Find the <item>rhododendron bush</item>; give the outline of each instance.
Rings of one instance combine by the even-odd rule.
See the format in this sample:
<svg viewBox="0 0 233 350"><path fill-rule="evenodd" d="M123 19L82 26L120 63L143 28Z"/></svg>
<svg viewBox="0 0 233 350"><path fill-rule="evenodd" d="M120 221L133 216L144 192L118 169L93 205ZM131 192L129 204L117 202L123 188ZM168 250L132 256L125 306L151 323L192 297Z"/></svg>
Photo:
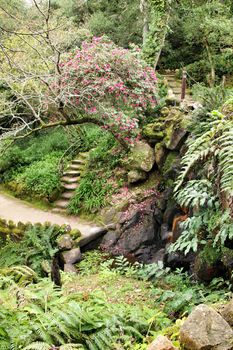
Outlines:
<svg viewBox="0 0 233 350"><path fill-rule="evenodd" d="M103 37L99 38L93 38L92 42L83 42L81 47L66 55L60 66L61 75L53 87L57 88L59 98L63 105L63 108L74 116L86 115L91 117L100 125L104 128L110 130L118 139L122 139L130 143L138 134L138 127L139 121L143 119L146 110L154 108L156 104L156 93L157 91L155 71L139 58L139 51L133 52L129 50L117 47L114 43Z"/></svg>

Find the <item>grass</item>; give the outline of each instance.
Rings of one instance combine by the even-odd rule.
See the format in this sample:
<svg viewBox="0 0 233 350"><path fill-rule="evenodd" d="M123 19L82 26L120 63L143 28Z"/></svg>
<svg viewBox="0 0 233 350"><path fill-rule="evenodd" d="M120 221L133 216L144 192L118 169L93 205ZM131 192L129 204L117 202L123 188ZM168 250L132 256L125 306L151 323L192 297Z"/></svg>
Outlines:
<svg viewBox="0 0 233 350"><path fill-rule="evenodd" d="M139 306L143 308L144 306L149 307L153 307L153 293L150 282L141 281L131 278L120 276L113 271L108 272L104 271L97 274L93 274L89 276L74 276L71 281L66 281L63 287L65 294L70 294L77 293L77 298L81 300L89 297L93 293L99 292L108 303L125 303L131 305Z"/></svg>

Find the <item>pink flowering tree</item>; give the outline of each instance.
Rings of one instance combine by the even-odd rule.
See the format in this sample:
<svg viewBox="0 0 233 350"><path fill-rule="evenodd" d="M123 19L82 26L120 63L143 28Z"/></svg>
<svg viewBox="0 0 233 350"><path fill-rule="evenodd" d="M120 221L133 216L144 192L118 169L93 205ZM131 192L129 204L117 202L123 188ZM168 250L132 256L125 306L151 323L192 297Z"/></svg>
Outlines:
<svg viewBox="0 0 233 350"><path fill-rule="evenodd" d="M58 126L79 125L90 123L96 124L112 133L126 148L140 136L140 125L147 111L155 107L157 90L156 77L154 70L145 63L140 57L140 50L129 50L118 47L106 37L95 38L90 42L83 42L81 47L76 49L69 53L64 52L53 43L50 30L48 29L44 46L48 46L45 51L47 56L43 56L37 49L33 52L37 58L35 66L30 64L29 70L14 65L10 61L10 66L14 74L9 74L10 78L4 81L15 97L6 108L12 117L12 123L7 131L0 134L0 141L10 137L14 140L25 137L37 131ZM24 114L18 107L23 106ZM22 33L23 41L27 33Z"/></svg>
<svg viewBox="0 0 233 350"><path fill-rule="evenodd" d="M144 117L146 111L156 106L156 93L157 91L155 71L139 58L139 51L133 52L129 50L117 47L114 43L103 37L98 38L94 37L92 42L83 42L81 47L68 54L65 55L59 66L60 74L51 85L51 89L56 92L57 98L63 110L63 115L67 115L78 122L80 120L95 123L108 130L120 141L127 143L132 143L134 139L138 137L139 133L138 124Z"/></svg>

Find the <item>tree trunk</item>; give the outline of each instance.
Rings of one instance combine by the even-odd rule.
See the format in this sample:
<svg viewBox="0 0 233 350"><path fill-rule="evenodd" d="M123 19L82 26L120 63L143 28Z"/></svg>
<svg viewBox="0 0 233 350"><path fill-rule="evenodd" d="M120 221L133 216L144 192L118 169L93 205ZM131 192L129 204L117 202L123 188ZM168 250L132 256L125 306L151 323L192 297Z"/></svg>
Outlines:
<svg viewBox="0 0 233 350"><path fill-rule="evenodd" d="M143 16L143 47L145 44L147 39L148 31L149 33L149 28L148 11L147 0L140 0L140 10Z"/></svg>
<svg viewBox="0 0 233 350"><path fill-rule="evenodd" d="M207 53L207 54L211 69L210 76L210 86L213 87L215 83L216 75L215 70L215 66L212 55L209 45L207 40L205 41L205 45Z"/></svg>
<svg viewBox="0 0 233 350"><path fill-rule="evenodd" d="M158 64L165 42L168 30L168 26L170 17L170 14L171 8L169 7L166 14L163 15L166 16L164 23L163 30L161 38L160 46L156 56L155 58L154 69L156 70Z"/></svg>

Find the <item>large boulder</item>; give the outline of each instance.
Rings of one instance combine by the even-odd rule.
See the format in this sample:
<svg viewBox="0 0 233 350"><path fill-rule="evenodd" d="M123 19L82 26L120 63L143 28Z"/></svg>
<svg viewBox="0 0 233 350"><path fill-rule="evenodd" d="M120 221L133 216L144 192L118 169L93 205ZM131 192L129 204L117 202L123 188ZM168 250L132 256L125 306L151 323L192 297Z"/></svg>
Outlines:
<svg viewBox="0 0 233 350"><path fill-rule="evenodd" d="M129 170L136 170L134 169L141 170L147 172L148 172L153 168L155 161L155 155L154 150L149 144L140 141L140 142L135 143L134 147L132 148L127 161L126 166Z"/></svg>
<svg viewBox="0 0 233 350"><path fill-rule="evenodd" d="M155 341L154 341L148 346L147 350L177 350L177 348L173 346L172 342L166 337L161 335L157 337Z"/></svg>
<svg viewBox="0 0 233 350"><path fill-rule="evenodd" d="M229 303L220 306L218 310L218 311L221 315L232 328L233 326L233 298Z"/></svg>
<svg viewBox="0 0 233 350"><path fill-rule="evenodd" d="M117 225L117 230L108 232L104 237L101 244L102 249L114 255L118 255L121 254L126 256L129 254L133 254L139 261L148 262L161 247L162 244L159 233L159 223L156 221L154 216L155 208L154 204L149 200L135 206L123 213Z"/></svg>
<svg viewBox="0 0 233 350"><path fill-rule="evenodd" d="M202 304L195 308L181 327L180 334L180 340L185 349L189 350L229 350L233 349L233 331L227 322L212 308L206 305Z"/></svg>

